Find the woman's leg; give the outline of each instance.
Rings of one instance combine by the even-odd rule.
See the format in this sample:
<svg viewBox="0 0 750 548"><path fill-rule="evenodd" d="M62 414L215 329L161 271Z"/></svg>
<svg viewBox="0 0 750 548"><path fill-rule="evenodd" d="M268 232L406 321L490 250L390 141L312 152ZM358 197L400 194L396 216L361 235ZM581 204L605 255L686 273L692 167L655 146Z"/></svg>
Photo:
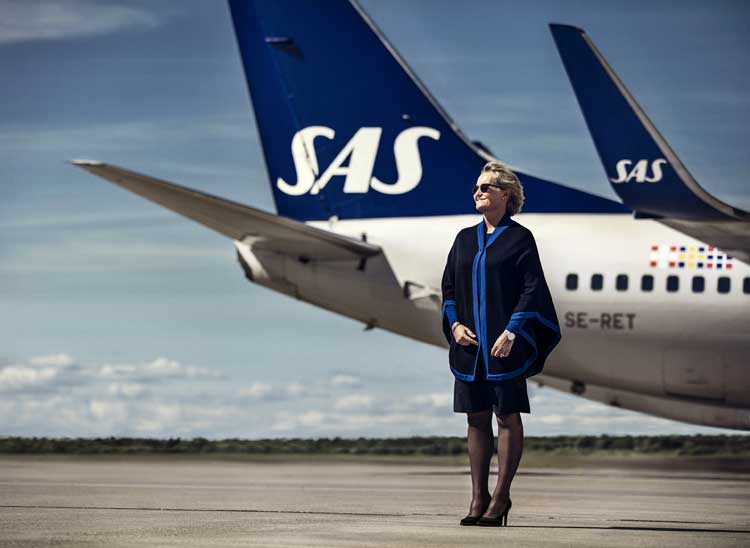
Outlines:
<svg viewBox="0 0 750 548"><path fill-rule="evenodd" d="M497 416L498 428L498 445L497 449L498 459L498 474L497 483L492 496L492 500L484 516L492 518L503 513L510 497L510 487L520 462L523 449L523 427L520 412Z"/></svg>
<svg viewBox="0 0 750 548"><path fill-rule="evenodd" d="M472 482L472 500L469 515L474 516L481 515L485 505L490 497L488 486L489 470L494 450L493 444L494 440L492 426L492 410L467 414L468 425L467 440Z"/></svg>

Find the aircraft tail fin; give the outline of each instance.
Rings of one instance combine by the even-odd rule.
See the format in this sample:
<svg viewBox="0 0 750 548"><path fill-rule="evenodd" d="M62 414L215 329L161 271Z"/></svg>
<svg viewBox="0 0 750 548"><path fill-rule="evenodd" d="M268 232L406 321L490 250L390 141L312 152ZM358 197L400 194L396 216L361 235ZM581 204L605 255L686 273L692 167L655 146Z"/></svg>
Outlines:
<svg viewBox="0 0 750 548"><path fill-rule="evenodd" d="M611 184L624 203L636 211L636 216L674 219L703 222L750 220L750 214L723 202L709 193L698 184L629 92L583 29L568 25L550 24L551 31L597 150Z"/></svg>
<svg viewBox="0 0 750 548"><path fill-rule="evenodd" d="M470 190L486 161L493 159L486 150L469 141L360 6L347 0L332 0L322 3L287 0L229 0L230 9L278 214L302 221L323 220L335 216L341 219L466 214L476 213ZM617 202L519 173L527 197L523 212L625 212L630 210Z"/></svg>

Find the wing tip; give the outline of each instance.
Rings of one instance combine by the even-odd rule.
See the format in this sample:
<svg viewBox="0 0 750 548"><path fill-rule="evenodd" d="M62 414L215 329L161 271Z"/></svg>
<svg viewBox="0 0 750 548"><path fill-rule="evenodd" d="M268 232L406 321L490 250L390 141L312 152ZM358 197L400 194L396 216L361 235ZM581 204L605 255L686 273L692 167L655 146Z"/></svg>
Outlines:
<svg viewBox="0 0 750 548"><path fill-rule="evenodd" d="M78 167L96 167L105 165L104 163L96 160L79 158L80 159L73 159L69 160L69 163Z"/></svg>

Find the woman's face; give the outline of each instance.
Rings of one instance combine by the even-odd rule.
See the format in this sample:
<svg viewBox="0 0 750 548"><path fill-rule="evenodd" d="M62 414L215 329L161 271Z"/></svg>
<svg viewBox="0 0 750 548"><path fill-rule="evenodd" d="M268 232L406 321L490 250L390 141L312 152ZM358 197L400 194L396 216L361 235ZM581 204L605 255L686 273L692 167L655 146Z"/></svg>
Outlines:
<svg viewBox="0 0 750 548"><path fill-rule="evenodd" d="M476 209L483 213L505 211L508 198L508 191L500 189L491 185L484 193L480 187L474 195L475 205ZM482 173L478 178L476 184L479 186L483 184L490 183L492 178L490 174L486 173Z"/></svg>

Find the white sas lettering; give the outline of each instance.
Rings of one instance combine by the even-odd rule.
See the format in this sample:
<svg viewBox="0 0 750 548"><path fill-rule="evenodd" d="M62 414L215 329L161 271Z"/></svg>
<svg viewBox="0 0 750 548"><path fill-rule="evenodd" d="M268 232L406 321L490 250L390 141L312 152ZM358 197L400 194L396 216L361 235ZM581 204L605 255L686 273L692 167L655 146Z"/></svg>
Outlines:
<svg viewBox="0 0 750 548"><path fill-rule="evenodd" d="M403 194L416 188L421 181L423 170L417 141L424 136L438 141L441 133L433 128L423 127L415 127L404 130L395 139L393 148L398 177L394 183L386 183L372 175L382 132L382 127L361 127L339 153L318 179L319 169L314 143L316 137L334 138L335 134L333 129L322 126L310 126L301 130L294 135L291 145L291 151L298 181L291 185L279 176L276 186L283 192L290 195L318 194L334 176L345 176L343 193L367 193L370 187L381 193L393 195Z"/></svg>
<svg viewBox="0 0 750 548"><path fill-rule="evenodd" d="M648 160L640 160L628 171L629 166L633 165L632 160L624 159L617 162L616 166L617 178L609 180L613 183L626 183L634 180L639 183L647 182L652 183L658 182L663 178L662 165L668 164L665 159L658 159L653 161L650 166L653 174L650 178L648 172L649 164Z"/></svg>

